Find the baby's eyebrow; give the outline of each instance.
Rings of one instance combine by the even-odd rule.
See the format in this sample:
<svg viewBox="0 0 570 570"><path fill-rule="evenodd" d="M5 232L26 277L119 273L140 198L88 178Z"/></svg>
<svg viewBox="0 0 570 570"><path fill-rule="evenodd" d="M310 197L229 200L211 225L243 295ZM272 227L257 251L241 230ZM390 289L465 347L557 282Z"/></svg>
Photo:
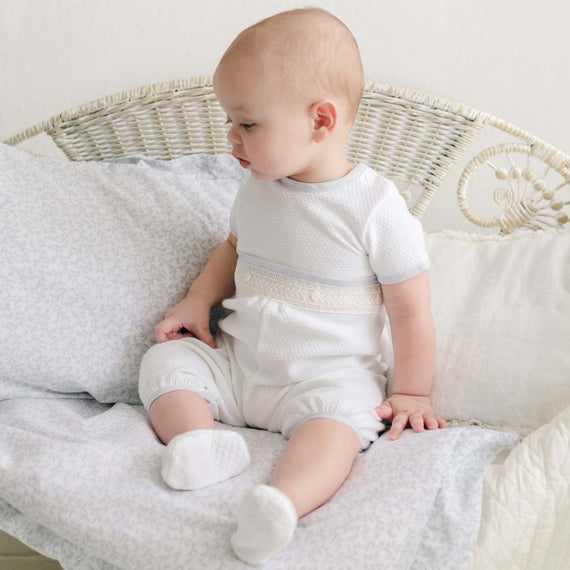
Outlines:
<svg viewBox="0 0 570 570"><path fill-rule="evenodd" d="M246 115L251 113L251 109L241 104L231 107L230 110L234 113L241 113Z"/></svg>

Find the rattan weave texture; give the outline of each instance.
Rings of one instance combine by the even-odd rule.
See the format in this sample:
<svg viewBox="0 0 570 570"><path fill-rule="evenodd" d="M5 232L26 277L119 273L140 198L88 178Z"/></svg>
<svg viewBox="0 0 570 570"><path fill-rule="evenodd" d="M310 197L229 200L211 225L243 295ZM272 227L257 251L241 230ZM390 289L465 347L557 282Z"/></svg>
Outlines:
<svg viewBox="0 0 570 570"><path fill-rule="evenodd" d="M498 227L501 232L509 233L518 229L559 226L568 223L570 179L570 157L527 132L490 115L451 101L414 90L368 82L348 145L348 157L355 162L364 161L373 168L404 186L404 195L406 186L419 186L421 190L409 206L413 214L421 217L453 166L468 153L476 136L485 128L494 128L506 135L505 143L489 147L473 158L463 172L458 189L458 199L461 210L473 223L486 227ZM226 117L216 99L210 78L198 77L147 86L103 98L59 114L5 141L12 145L46 132L71 161L96 161L138 154L166 160L197 153L227 153L231 149L226 139ZM468 189L471 175L484 165L490 166L499 185L494 192L495 201L505 208L503 212L486 220L472 212L468 198ZM543 175L531 169L530 158L545 164L546 170ZM511 165L506 169L490 160L499 155ZM550 184L543 179L553 171L558 178ZM525 157L526 165L517 165L521 155ZM521 180L526 180L526 187L521 187Z"/></svg>

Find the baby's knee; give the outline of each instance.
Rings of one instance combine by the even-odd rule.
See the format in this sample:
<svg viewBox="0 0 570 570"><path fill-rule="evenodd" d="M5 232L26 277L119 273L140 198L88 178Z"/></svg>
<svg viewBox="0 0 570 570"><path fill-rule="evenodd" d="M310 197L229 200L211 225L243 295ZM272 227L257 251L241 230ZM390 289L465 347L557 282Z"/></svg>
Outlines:
<svg viewBox="0 0 570 570"><path fill-rule="evenodd" d="M367 449L372 442L376 440L384 429L384 425L373 407L352 401L348 398L343 398L343 394L339 394L335 397L323 397L317 394L306 394L293 399L284 406L281 415L282 419L281 432L288 439L299 426L313 419L328 419L340 422L352 428L360 440L360 450Z"/></svg>
<svg viewBox="0 0 570 570"><path fill-rule="evenodd" d="M139 372L139 389L146 384L153 381L157 376L163 377L176 367L176 358L173 359L173 352L167 341L166 343L156 344L150 347L143 356L140 363Z"/></svg>
<svg viewBox="0 0 570 570"><path fill-rule="evenodd" d="M165 354L166 342L161 344L156 344L152 346L146 351L141 360L139 369L140 373L139 377L146 374L156 366L156 363L161 361L165 359Z"/></svg>
<svg viewBox="0 0 570 570"><path fill-rule="evenodd" d="M210 367L205 363L206 357L203 353L205 348L210 348L192 338L183 338L153 345L147 351L142 358L140 366L139 380L143 381L148 378L153 377L170 377L179 371L194 371L201 374L210 372Z"/></svg>
<svg viewBox="0 0 570 570"><path fill-rule="evenodd" d="M184 338L154 345L148 349L141 360L139 374L139 395L144 406L149 409L152 402L160 395L176 389L185 389L200 392L206 388L204 378L208 375L209 369L195 353L192 346Z"/></svg>

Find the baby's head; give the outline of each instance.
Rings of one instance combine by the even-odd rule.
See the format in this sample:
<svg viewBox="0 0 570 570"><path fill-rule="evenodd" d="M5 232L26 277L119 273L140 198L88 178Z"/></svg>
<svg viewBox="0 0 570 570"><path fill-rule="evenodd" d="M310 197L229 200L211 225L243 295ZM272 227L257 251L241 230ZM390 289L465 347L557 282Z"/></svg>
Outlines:
<svg viewBox="0 0 570 570"><path fill-rule="evenodd" d="M357 43L348 28L339 20L327 12L319 9L303 9L280 13L256 24L240 33L224 54L214 74L214 86L216 93L232 124L228 137L234 148L234 155L259 178L278 178L289 176L302 180L316 176L305 176L308 170L314 171L316 162L323 163L325 149L331 160L341 152L343 157L347 138L356 115L363 88L363 70ZM265 156L258 162L257 152L248 142L254 138L255 130L264 132L257 133L260 145L271 147L273 135L279 139L280 154L293 156ZM317 178L333 178L337 173L323 171Z"/></svg>

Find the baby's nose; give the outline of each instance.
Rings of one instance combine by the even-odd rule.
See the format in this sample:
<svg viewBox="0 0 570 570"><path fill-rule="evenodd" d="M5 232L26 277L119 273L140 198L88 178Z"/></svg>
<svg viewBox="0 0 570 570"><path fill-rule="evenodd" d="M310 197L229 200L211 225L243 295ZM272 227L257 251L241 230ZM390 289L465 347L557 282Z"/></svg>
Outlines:
<svg viewBox="0 0 570 570"><path fill-rule="evenodd" d="M232 125L227 134L227 138L230 143L233 144L239 144L241 143L241 139L237 131L237 127L236 125Z"/></svg>

